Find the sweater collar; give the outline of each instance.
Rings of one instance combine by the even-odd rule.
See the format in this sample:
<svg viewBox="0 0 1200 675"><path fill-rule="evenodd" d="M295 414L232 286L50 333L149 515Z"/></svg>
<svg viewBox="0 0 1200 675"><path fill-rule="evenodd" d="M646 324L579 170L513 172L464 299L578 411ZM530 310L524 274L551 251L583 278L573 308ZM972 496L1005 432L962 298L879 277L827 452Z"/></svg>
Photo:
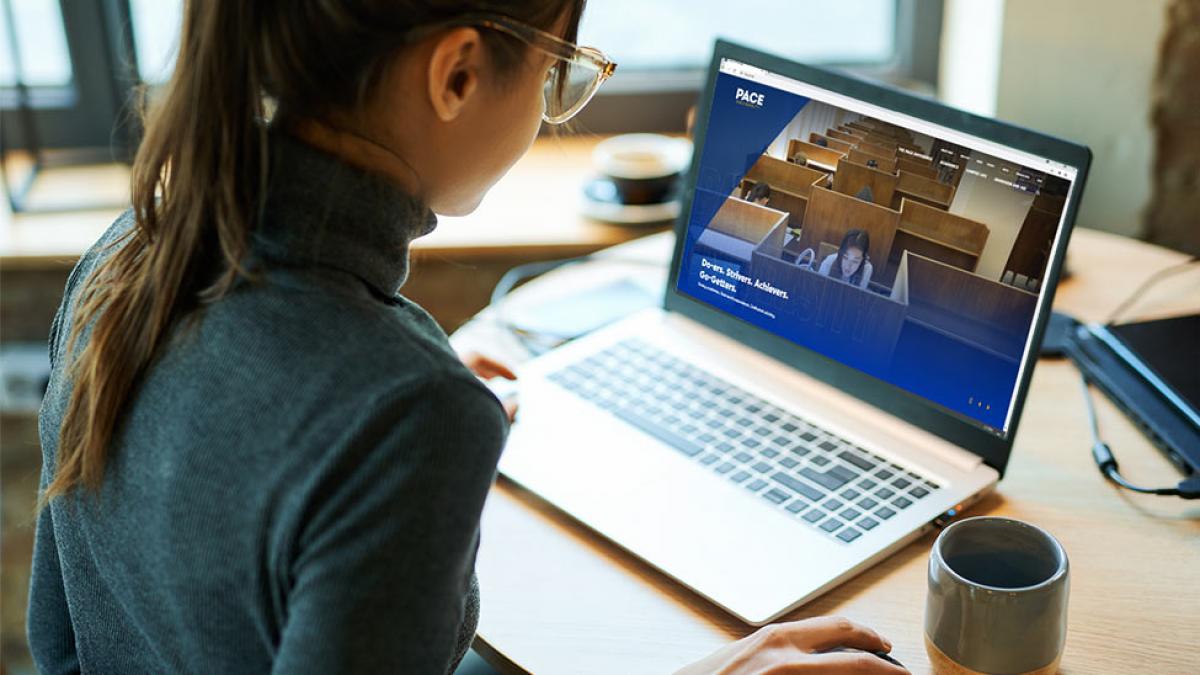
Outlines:
<svg viewBox="0 0 1200 675"><path fill-rule="evenodd" d="M253 249L266 261L291 266L317 266L334 268L353 274L387 297L395 296L407 277L409 245L411 241L432 231L436 225L436 217L426 206L381 175L363 171L278 130L269 135L270 154L269 183L263 214L253 238Z"/></svg>

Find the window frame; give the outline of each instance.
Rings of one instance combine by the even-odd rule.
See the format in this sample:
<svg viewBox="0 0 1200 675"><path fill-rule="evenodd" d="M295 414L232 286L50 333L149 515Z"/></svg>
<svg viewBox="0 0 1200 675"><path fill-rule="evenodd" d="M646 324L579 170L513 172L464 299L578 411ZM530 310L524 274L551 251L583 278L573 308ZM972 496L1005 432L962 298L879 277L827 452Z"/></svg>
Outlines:
<svg viewBox="0 0 1200 675"><path fill-rule="evenodd" d="M578 133L619 133L641 131L683 132L688 109L695 104L705 81L707 64L687 69L627 71L606 83L572 124ZM937 86L944 0L895 0L895 53L892 61L876 64L852 63L821 63L822 67L842 70L852 75L874 80L933 96Z"/></svg>
<svg viewBox="0 0 1200 675"><path fill-rule="evenodd" d="M126 104L137 81L128 0L103 0L81 1L59 0L72 77L68 85L48 87L28 87L31 113L28 117L17 107L18 93L16 87L0 86L0 125L3 129L0 145L5 151L37 149L41 151L70 150L91 150L89 154L110 160L126 160L132 151L131 116ZM32 136L27 125L29 120L34 124Z"/></svg>
<svg viewBox="0 0 1200 675"><path fill-rule="evenodd" d="M60 0L73 77L71 86L30 88L38 143L43 150L89 148L108 151L111 159L128 160L137 142L136 116L128 105L134 87L139 82L129 0L93 0L89 2ZM627 72L607 83L571 125L581 133L618 133L636 131L683 132L687 110L695 103L705 80L705 66L688 69ZM863 77L933 95L936 90L944 0L896 0L894 59L884 64L840 63L822 64ZM4 149L21 149L29 147L19 110L7 107L15 98L14 88L0 88L5 107L0 113Z"/></svg>

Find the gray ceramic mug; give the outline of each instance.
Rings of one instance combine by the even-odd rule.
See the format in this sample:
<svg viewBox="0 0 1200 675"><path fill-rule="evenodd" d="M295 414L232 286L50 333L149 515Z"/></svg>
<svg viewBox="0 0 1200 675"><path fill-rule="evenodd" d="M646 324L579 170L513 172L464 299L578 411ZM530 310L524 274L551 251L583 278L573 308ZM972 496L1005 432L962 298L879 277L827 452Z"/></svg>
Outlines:
<svg viewBox="0 0 1200 675"><path fill-rule="evenodd" d="M998 517L974 517L954 523L940 533L930 555L924 642L935 672L944 675L967 673L1012 674L1035 673L1039 675L1057 672L1066 639L1069 581L1068 558L1061 544L1043 529L1018 520Z"/></svg>

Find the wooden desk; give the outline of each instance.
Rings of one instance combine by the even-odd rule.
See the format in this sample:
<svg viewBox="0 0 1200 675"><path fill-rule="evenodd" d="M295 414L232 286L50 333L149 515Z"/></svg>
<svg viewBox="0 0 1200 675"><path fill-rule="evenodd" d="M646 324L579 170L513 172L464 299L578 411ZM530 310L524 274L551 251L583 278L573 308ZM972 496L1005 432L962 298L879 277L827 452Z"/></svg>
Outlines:
<svg viewBox="0 0 1200 675"><path fill-rule="evenodd" d="M995 493L970 511L968 515L1005 515L1038 523L1061 540L1071 558L1072 578L1068 637L1062 667L1063 673L1192 673L1200 671L1200 621L1200 504L1171 498L1134 495L1114 489L1101 478L1092 461L1078 374L1070 363L1046 360L1037 365L1008 472ZM482 613L475 646L503 671L545 673L669 673L752 630L615 546L501 479L486 505L477 569L482 587ZM934 537L930 535L789 616L793 619L822 614L842 614L873 626L895 643L894 655L916 673L930 672L922 641L928 553ZM1183 259L1183 255L1112 235L1083 230L1074 234L1067 263L1076 274L1059 287L1056 306L1085 320L1103 320L1121 299L1157 270ZM1130 480L1147 485L1175 484L1179 475L1104 397L1096 395L1100 427ZM1200 309L1200 272L1191 272L1166 279L1132 309L1144 318ZM664 269L613 262L567 269L522 288L530 298L581 287L621 270L662 282ZM501 357L521 354L514 341L488 325L486 316L454 335L457 347L475 346ZM666 260L670 250L669 234L623 246L603 254L618 259Z"/></svg>

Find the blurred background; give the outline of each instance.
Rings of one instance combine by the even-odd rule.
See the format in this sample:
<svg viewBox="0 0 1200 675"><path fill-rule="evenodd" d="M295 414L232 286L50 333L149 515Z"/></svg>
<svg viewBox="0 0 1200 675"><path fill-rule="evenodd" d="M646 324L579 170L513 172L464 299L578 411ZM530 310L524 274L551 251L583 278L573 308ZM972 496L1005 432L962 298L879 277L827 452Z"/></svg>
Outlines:
<svg viewBox="0 0 1200 675"><path fill-rule="evenodd" d="M581 116L583 134L600 135L639 131L683 133L686 111L696 102L714 37L722 36L798 60L831 66L940 100L967 111L999 118L1089 145L1096 155L1077 224L1200 254L1200 62L1200 0L842 0L838 2L745 0L590 0L579 42L599 47L621 66ZM0 673L31 672L22 636L39 460L35 412L48 371L44 340L72 263L128 202L128 165L139 139L134 93L148 85L149 94L171 74L182 0L0 0L0 151L5 194L0 213L0 483L3 528L0 538ZM516 230L499 232L495 246L443 245L419 261L405 293L426 307L449 332L486 304L491 287L510 266L569 251L574 254L650 231L580 230L578 214L568 214L573 226L556 235L545 221L536 236ZM524 245L503 245L505 235ZM539 236L557 245L537 245Z"/></svg>

